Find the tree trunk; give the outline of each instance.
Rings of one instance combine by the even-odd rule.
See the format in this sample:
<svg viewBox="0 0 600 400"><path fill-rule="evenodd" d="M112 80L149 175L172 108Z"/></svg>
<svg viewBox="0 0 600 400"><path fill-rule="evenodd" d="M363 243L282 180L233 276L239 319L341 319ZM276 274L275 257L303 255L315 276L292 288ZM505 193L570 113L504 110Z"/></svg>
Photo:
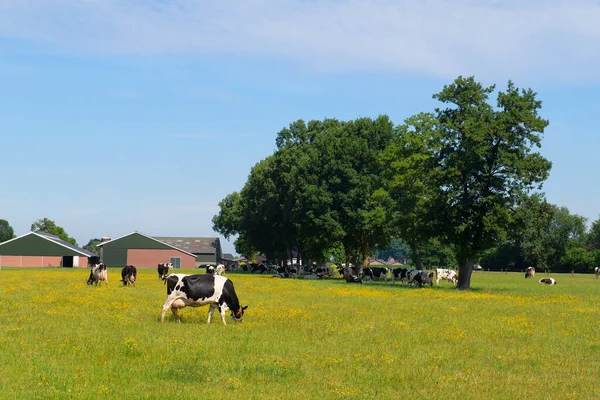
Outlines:
<svg viewBox="0 0 600 400"><path fill-rule="evenodd" d="M473 267L476 258L474 254L466 259L461 261L459 265L458 283L457 287L461 290L465 290L470 289L470 284Z"/></svg>
<svg viewBox="0 0 600 400"><path fill-rule="evenodd" d="M412 257L415 264L417 270L421 270L423 269L422 258L420 252L418 248L414 243L411 247Z"/></svg>

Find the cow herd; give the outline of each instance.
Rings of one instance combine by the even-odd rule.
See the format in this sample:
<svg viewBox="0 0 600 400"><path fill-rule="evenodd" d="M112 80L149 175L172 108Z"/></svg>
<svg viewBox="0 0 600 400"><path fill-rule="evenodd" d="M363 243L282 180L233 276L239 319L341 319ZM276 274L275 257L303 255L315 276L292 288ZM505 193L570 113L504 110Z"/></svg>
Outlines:
<svg viewBox="0 0 600 400"><path fill-rule="evenodd" d="M455 270L447 269L437 269L430 271L403 268L373 267L362 268L360 276L347 272L343 267L339 267L338 272L345 277L347 282L354 283L372 282L376 280L383 280L387 282L389 274L394 285L398 279L402 285L413 285L419 287L427 285L433 286L434 279L439 286L440 280L446 280L454 284L458 283L458 276Z"/></svg>
<svg viewBox="0 0 600 400"><path fill-rule="evenodd" d="M172 263L159 263L157 269L158 277L167 287L167 298L162 308L161 321L162 323L166 312L170 308L176 320L180 322L178 310L187 306L197 307L209 305L208 323L210 323L214 310L218 310L221 316L223 324L226 324L225 315L227 311L231 311L231 320L238 322L242 322L244 312L249 306L241 306L234 289L232 281L224 276L226 268L221 264L216 267L207 268L207 274L195 274L191 275L171 273L173 269ZM108 286L107 266L103 263L92 265L86 284L98 286L102 283ZM134 286L137 279L137 270L135 266L129 265L121 270L121 281L124 286Z"/></svg>

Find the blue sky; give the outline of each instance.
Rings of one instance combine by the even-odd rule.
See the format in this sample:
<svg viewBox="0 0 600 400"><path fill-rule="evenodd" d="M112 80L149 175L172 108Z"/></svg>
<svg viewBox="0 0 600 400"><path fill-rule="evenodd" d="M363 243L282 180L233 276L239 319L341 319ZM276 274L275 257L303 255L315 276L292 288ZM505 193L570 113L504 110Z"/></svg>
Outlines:
<svg viewBox="0 0 600 400"><path fill-rule="evenodd" d="M273 152L276 133L295 119L350 118L388 114L397 124L417 112L430 111L438 104L430 96L461 74L504 88L510 78L518 87L533 88L543 102L542 116L550 120L540 152L554 163L544 190L549 201L595 221L600 215L600 188L598 175L600 92L600 2L588 0L475 1L307 0L219 0L55 0L35 1L1 0L0 5L0 154L2 158L0 218L8 220L18 235L26 233L34 221L47 216L61 226L83 246L90 238L105 236L117 237L135 230L157 236L213 236L211 217L218 212L218 202L227 194L242 188L252 165ZM223 240L225 252L234 252L233 244Z"/></svg>

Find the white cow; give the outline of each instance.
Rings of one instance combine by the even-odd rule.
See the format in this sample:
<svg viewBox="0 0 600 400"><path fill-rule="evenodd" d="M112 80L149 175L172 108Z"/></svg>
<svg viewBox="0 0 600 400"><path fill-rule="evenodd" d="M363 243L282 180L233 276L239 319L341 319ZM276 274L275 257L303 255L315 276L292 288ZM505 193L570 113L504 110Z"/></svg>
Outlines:
<svg viewBox="0 0 600 400"><path fill-rule="evenodd" d="M595 267L594 271L595 271L596 278L598 279L600 275L600 267Z"/></svg>
<svg viewBox="0 0 600 400"><path fill-rule="evenodd" d="M436 285L439 285L440 280L446 280L451 282L455 285L458 281L458 276L456 272L456 271L449 269L436 269Z"/></svg>
<svg viewBox="0 0 600 400"><path fill-rule="evenodd" d="M539 283L550 285L556 285L556 283L555 279L551 278L543 278L539 280Z"/></svg>

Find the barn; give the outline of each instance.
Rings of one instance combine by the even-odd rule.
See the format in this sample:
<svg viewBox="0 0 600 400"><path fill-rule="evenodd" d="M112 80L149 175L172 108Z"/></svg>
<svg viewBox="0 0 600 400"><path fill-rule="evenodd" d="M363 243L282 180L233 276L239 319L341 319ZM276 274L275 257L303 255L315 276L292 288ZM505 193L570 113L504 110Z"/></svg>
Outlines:
<svg viewBox="0 0 600 400"><path fill-rule="evenodd" d="M137 231L114 239L104 238L102 242L96 246L100 253L100 260L109 267L123 267L127 265L133 265L138 268L156 268L159 263L166 263L171 262L175 268L191 269L196 268L196 255L188 251Z"/></svg>
<svg viewBox="0 0 600 400"><path fill-rule="evenodd" d="M211 264L216 265L222 263L224 263L220 241L219 237L154 237L154 238L170 245L186 251L195 255L196 259L195 260L196 267L203 264Z"/></svg>
<svg viewBox="0 0 600 400"><path fill-rule="evenodd" d="M41 232L28 232L28 233L4 242L0 243L0 266L23 267L87 267L89 262L93 262L97 259L97 255L93 253L64 241L56 236Z"/></svg>

